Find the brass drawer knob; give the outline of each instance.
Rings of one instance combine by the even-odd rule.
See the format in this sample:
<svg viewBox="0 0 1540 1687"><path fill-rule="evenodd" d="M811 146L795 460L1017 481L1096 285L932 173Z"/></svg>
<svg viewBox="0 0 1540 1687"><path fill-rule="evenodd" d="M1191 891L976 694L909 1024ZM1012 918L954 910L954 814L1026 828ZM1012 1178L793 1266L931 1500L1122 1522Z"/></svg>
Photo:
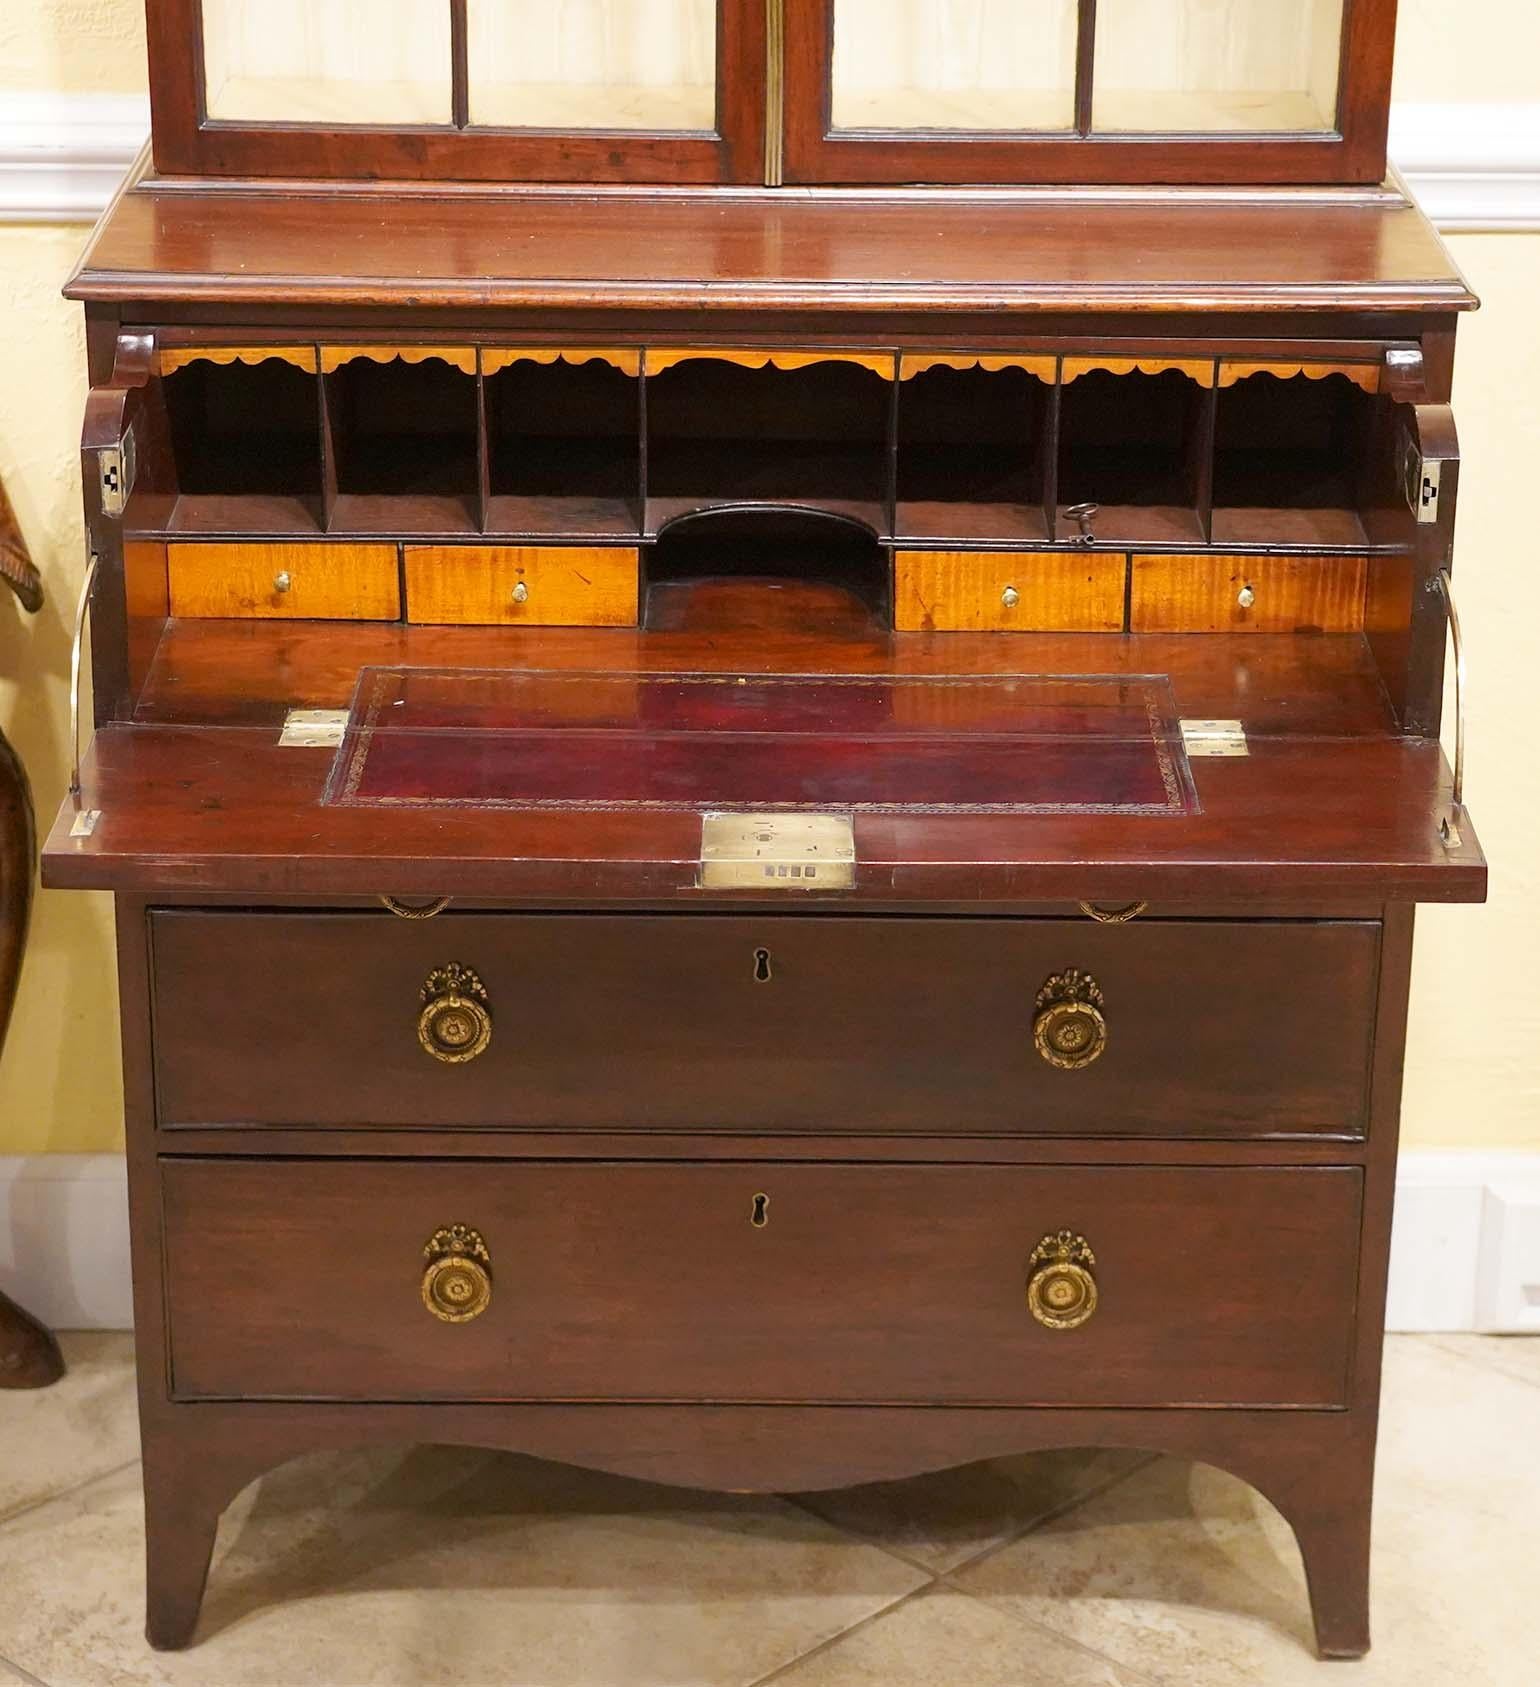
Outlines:
<svg viewBox="0 0 1540 1687"><path fill-rule="evenodd" d="M1096 1258L1085 1238L1066 1229L1044 1237L1030 1253L1027 1298L1032 1317L1045 1327L1058 1331L1074 1330L1087 1322L1097 1310L1098 1292L1093 1272Z"/></svg>
<svg viewBox="0 0 1540 1687"><path fill-rule="evenodd" d="M1093 1064L1105 1052L1109 1032L1102 1010L1105 1004L1100 988L1092 976L1073 968L1049 978L1038 993L1033 1028L1035 1046L1042 1059L1061 1070L1076 1070Z"/></svg>
<svg viewBox="0 0 1540 1687"><path fill-rule="evenodd" d="M435 1318L448 1323L465 1323L479 1316L490 1304L492 1289L490 1253L480 1232L470 1227L458 1224L437 1229L423 1248L425 1263L421 1289L423 1304Z"/></svg>
<svg viewBox="0 0 1540 1687"><path fill-rule="evenodd" d="M422 1006L416 1025L421 1046L431 1057L448 1064L464 1064L483 1054L491 1043L492 1019L487 991L474 971L453 963L432 972L421 989Z"/></svg>

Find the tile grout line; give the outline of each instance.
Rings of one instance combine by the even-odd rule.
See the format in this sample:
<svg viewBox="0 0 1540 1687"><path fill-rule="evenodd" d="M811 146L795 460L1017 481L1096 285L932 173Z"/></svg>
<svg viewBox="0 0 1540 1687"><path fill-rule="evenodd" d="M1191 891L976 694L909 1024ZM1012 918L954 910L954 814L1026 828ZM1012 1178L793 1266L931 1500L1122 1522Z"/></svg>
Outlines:
<svg viewBox="0 0 1540 1687"><path fill-rule="evenodd" d="M26 1687L48 1687L47 1683L27 1670L5 1655L0 1654L0 1667L11 1671L19 1682Z"/></svg>
<svg viewBox="0 0 1540 1687"><path fill-rule="evenodd" d="M1425 1339L1440 1352L1461 1361L1485 1373L1496 1373L1525 1386L1540 1387L1540 1377L1532 1377L1520 1374L1478 1354L1473 1354L1449 1343L1444 1334L1430 1334ZM1540 1339L1532 1336L1519 1335L1510 1337L1487 1337L1483 1339L1498 1341L1504 1340L1519 1341Z"/></svg>
<svg viewBox="0 0 1540 1687"><path fill-rule="evenodd" d="M778 1498L802 1511L805 1515L836 1531L852 1543L875 1548L900 1563L925 1575L933 1581L938 1580L943 1573L902 1549L844 1524L835 1522L813 1507L791 1495L779 1495Z"/></svg>
<svg viewBox="0 0 1540 1687"><path fill-rule="evenodd" d="M861 1544L873 1546L902 1563L939 1581L1022 1539L1028 1534L1107 1492L1121 1482L1131 1478L1163 1455L1151 1452L1130 1470L1116 1473L1089 1487L1057 1506L1036 1515L1000 1539L942 1570L879 1537L830 1519L815 1507L795 1496L782 1494L776 1497Z"/></svg>
<svg viewBox="0 0 1540 1687"><path fill-rule="evenodd" d="M105 1481L139 1465L141 1461L138 1456L117 1466L98 1472L71 1485L42 1496L26 1503L0 1517L0 1530L5 1529L14 1522L31 1515L44 1507L79 1494L98 1483Z"/></svg>
<svg viewBox="0 0 1540 1687"><path fill-rule="evenodd" d="M1046 1637L1118 1672L1120 1687L1169 1687L1169 1678L1153 1676L1122 1658L1088 1645L1072 1635L1020 1614L1006 1605L997 1605L989 1600L947 1583L943 1577L942 1584L949 1592L980 1604L996 1615L1039 1636Z"/></svg>
<svg viewBox="0 0 1540 1687"><path fill-rule="evenodd" d="M766 1687L820 1655L831 1650L847 1639L896 1611L919 1596L928 1593L941 1583L933 1576L927 1583L912 1589L802 1652L749 1683L747 1687Z"/></svg>
<svg viewBox="0 0 1540 1687"><path fill-rule="evenodd" d="M999 1540L988 1545L937 1574L937 1580L950 1585L953 1576L970 1569L1021 1541L1033 1533L1066 1516L1115 1489L1118 1485L1131 1480L1165 1455L1154 1451L1125 1471L1118 1472L1095 1484L1057 1506L1040 1514Z"/></svg>
<svg viewBox="0 0 1540 1687"><path fill-rule="evenodd" d="M756 1679L748 1687L772 1687L773 1683L920 1596L941 1590L979 1602L992 1611L994 1607L951 1582L952 1575L977 1563L1127 1481L1163 1456L1153 1452L1128 1469L1089 1487L1061 1505L1039 1514L1000 1541L940 1572L890 1545L830 1519L792 1495L776 1496L858 1544L874 1546L907 1567L926 1575L927 1581ZM1131 1687L1161 1687L1157 1679L1029 1619L1012 1615L1017 1624L1128 1674Z"/></svg>

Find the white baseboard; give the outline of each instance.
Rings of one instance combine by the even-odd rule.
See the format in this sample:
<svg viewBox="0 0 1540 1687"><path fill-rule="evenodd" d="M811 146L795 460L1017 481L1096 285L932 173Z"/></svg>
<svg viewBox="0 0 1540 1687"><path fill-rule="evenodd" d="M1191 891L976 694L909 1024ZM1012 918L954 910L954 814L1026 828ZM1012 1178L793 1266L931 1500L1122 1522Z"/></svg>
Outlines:
<svg viewBox="0 0 1540 1687"><path fill-rule="evenodd" d="M1482 1331L1492 1333L1540 1333L1540 1153L1464 1151L1410 1151L1401 1156L1391 1258L1387 1327L1399 1331Z"/></svg>
<svg viewBox="0 0 1540 1687"><path fill-rule="evenodd" d="M1540 1154L1410 1151L1402 1157L1391 1262L1388 1327L1398 1331L1540 1331ZM131 1328L126 1180L120 1155L40 1155L0 1160L0 1287L55 1328Z"/></svg>
<svg viewBox="0 0 1540 1687"><path fill-rule="evenodd" d="M1515 232L1540 230L1540 103L1402 103L1393 108L1390 154L1419 199L1441 229ZM0 90L0 221L89 223L97 217L149 131L148 104L142 96L98 93L46 94Z"/></svg>
<svg viewBox="0 0 1540 1687"><path fill-rule="evenodd" d="M0 1157L0 1289L55 1329L126 1329L132 1327L126 1171L121 1154Z"/></svg>

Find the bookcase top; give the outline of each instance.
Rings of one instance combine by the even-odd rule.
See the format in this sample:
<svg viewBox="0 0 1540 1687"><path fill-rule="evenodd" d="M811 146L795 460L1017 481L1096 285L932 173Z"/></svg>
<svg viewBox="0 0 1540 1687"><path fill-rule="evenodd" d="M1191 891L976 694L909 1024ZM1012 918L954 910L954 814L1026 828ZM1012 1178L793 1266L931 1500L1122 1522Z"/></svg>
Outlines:
<svg viewBox="0 0 1540 1687"><path fill-rule="evenodd" d="M1404 314L1471 310L1477 302L1422 211L1398 189L1234 192L1174 189L931 191L451 188L410 184L195 183L134 177L98 226L67 296L92 303L265 307L763 313L1013 314L1279 312Z"/></svg>

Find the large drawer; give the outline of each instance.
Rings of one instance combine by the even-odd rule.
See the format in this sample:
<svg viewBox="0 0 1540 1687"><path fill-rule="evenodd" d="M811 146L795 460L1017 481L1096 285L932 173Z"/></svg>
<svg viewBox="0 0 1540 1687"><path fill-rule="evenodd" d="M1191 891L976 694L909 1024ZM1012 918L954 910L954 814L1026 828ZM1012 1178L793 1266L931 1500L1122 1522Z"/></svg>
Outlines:
<svg viewBox="0 0 1540 1687"><path fill-rule="evenodd" d="M184 1160L164 1162L165 1246L174 1387L177 1397L950 1403L1139 1406L1334 1406L1344 1402L1355 1310L1361 1176L1355 1168L1032 1168L719 1163L710 1165ZM1027 1291L1036 1243L1066 1228L1090 1244L1097 1307L1079 1328L1049 1329L1029 1311ZM443 1322L425 1305L424 1248L437 1229L472 1227L490 1255L491 1303L469 1322Z"/></svg>
<svg viewBox="0 0 1540 1687"><path fill-rule="evenodd" d="M1231 1137L1363 1131L1380 932L1373 922L1147 922L1113 928L1082 920L450 913L419 923L381 914L163 911L152 914L154 1029L159 1116L163 1125L425 1126L732 1131L1087 1134ZM488 997L492 1041L477 1058L448 1064L426 1052L418 1034L424 982L451 962L474 970ZM1033 1037L1039 991L1074 968L1096 985L1107 1038L1099 1058L1071 1070L1050 1064Z"/></svg>

